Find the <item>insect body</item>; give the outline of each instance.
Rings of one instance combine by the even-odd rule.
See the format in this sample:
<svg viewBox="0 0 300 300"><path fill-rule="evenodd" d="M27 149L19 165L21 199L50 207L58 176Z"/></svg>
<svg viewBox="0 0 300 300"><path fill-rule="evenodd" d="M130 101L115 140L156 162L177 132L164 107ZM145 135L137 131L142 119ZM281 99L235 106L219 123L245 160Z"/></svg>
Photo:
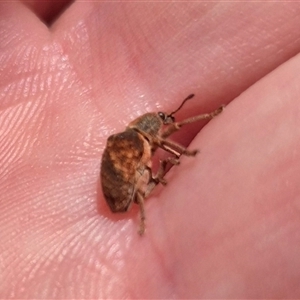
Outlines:
<svg viewBox="0 0 300 300"><path fill-rule="evenodd" d="M167 139L171 134L179 130L183 125L205 119L211 119L223 111L223 106L210 113L196 116L186 119L180 122L175 122L174 114L179 110L187 100L191 99L195 95L191 94L185 99L177 110L169 114L161 112L155 113L147 113L132 121L123 132L112 135L108 138L106 147L103 154L101 168L101 179L103 194L112 212L125 212L129 210L132 203L134 202L140 205L140 225L139 232L142 236L145 230L145 219L144 200L158 183L165 185L167 183L164 178L167 162L175 165L179 164L179 158L181 155L190 156L195 156L198 151L188 149ZM156 174L152 174L152 156L158 147L172 154L172 156L160 162L159 168Z"/></svg>

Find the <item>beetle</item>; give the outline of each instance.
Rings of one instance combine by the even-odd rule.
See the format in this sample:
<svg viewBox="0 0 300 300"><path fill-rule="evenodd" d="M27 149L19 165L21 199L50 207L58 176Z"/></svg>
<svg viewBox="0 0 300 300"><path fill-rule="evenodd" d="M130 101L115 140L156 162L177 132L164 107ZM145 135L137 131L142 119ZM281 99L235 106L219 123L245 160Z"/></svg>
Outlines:
<svg viewBox="0 0 300 300"><path fill-rule="evenodd" d="M129 123L124 132L114 134L108 137L106 147L103 153L100 173L103 195L111 211L115 213L120 212L125 212L129 210L133 202L139 204L140 210L140 219L139 234L143 236L145 229L145 218L144 199L149 196L154 187L158 184L166 185L167 183L164 177L167 164L178 165L180 156L182 155L194 157L198 152L198 150L188 150L187 148L167 139L170 135L179 130L184 125L205 119L212 119L223 111L224 106L220 107L213 112L192 117L179 122L175 121L174 114L180 110L186 101L194 97L194 93L185 98L179 107L171 113L159 112L154 112L146 113ZM159 147L173 155L161 161L156 175L152 171L152 158L155 152Z"/></svg>

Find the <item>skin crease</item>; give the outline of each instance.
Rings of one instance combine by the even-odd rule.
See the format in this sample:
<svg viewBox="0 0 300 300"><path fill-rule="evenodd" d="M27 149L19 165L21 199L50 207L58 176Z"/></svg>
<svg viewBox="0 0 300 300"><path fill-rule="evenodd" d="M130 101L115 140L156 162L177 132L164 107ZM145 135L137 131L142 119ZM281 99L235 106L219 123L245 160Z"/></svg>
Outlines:
<svg viewBox="0 0 300 300"><path fill-rule="evenodd" d="M0 230L0 298L287 298L300 298L300 234L299 208L300 141L299 74L300 62L299 5L295 3L116 3L79 2L71 4L49 28L39 18L42 4L31 2L31 9L18 2L1 2L0 7ZM182 158L180 166L172 168L166 177L169 183L165 188L158 187L146 203L146 233L144 237L138 236L138 210L136 205L125 215L113 215L104 203L99 180L100 161L107 137L114 132L122 131L127 123L145 112L160 110L172 111L190 92L197 95L178 114L179 119L215 109L222 103L228 104L225 111L205 127L189 145L189 149L201 149L200 154L194 158ZM204 123L191 125L173 138L187 145L201 128Z"/></svg>

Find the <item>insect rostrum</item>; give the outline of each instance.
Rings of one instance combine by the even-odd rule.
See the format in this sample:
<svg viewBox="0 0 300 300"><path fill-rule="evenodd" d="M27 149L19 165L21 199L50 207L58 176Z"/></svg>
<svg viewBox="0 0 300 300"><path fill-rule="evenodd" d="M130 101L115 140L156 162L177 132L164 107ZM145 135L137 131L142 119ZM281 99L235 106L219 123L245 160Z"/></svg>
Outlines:
<svg viewBox="0 0 300 300"><path fill-rule="evenodd" d="M145 219L144 200L158 183L165 185L166 181L164 178L167 163L175 165L179 164L179 159L181 155L190 156L195 156L198 150L190 150L174 142L166 139L173 133L179 130L183 125L205 119L211 119L222 112L223 106L210 113L192 117L179 122L175 121L174 115L183 105L188 100L195 96L191 94L182 103L179 108L169 114L161 112L155 113L147 113L132 121L123 132L112 135L108 138L106 147L103 154L101 168L101 181L104 197L112 212L127 212L133 202L139 204L140 210L140 224L139 233L143 236L145 229ZM152 158L154 153L158 147L172 154L170 157L160 162L159 168L156 174L152 174Z"/></svg>

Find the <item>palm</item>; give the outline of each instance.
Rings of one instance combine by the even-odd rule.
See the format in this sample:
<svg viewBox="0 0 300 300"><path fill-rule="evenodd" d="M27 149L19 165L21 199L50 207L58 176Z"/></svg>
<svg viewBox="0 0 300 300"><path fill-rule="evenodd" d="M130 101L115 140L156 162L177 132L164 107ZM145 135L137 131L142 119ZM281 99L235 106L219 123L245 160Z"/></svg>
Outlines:
<svg viewBox="0 0 300 300"><path fill-rule="evenodd" d="M211 110L233 99L256 81L296 54L300 49L298 6L278 4L179 4L154 3L104 4L78 2L72 5L53 25L51 32L19 3L0 3L1 25L1 99L0 124L1 182L1 244L0 248L1 284L0 297L76 298L154 298L299 297L299 223L298 219L299 169L299 120L298 57L282 66L234 100L219 117L207 126L194 140L190 148L199 148L202 152L195 158L182 158L180 166L173 168L166 177L169 183L165 188L158 188L146 203L147 231L143 239L136 234L138 222L137 207L125 215L112 215L104 203L99 181L100 160L108 135L123 128L130 121L146 111L173 110L188 93L196 93L198 99L187 104L180 114L180 118ZM199 127L192 126L176 139L187 144Z"/></svg>

